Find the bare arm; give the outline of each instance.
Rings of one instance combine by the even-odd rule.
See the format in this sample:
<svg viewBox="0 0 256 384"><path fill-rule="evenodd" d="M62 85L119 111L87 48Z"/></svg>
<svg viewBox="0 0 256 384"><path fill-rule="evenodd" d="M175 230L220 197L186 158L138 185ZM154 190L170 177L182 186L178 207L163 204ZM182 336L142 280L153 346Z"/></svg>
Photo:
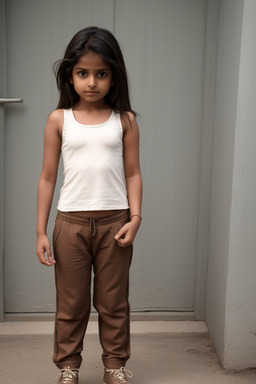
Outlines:
<svg viewBox="0 0 256 384"><path fill-rule="evenodd" d="M142 189L142 181L139 160L139 132L136 120L133 114L129 113L130 120L127 118L123 118L124 136L124 166L128 199L130 209L131 221L122 228L115 237L119 245L125 247L133 243L135 237L141 223L141 217L132 215L141 215Z"/></svg>
<svg viewBox="0 0 256 384"><path fill-rule="evenodd" d="M49 240L47 236L47 225L54 192L57 176L61 145L61 131L63 124L63 113L61 110L57 110L52 112L46 125L44 137L44 149L43 164L38 186L37 222L37 248L36 253L41 263L50 266L54 263ZM44 256L46 252L47 258Z"/></svg>

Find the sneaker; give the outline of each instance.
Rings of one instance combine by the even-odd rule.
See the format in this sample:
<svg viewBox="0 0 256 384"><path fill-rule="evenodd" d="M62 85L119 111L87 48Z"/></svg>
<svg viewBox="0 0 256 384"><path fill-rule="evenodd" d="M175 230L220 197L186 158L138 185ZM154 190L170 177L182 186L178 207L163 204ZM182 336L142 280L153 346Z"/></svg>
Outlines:
<svg viewBox="0 0 256 384"><path fill-rule="evenodd" d="M123 367L119 368L121 369L105 369L105 373L103 379L103 380L105 384L130 384L128 381L128 377L133 377L133 375L131 371L127 370Z"/></svg>
<svg viewBox="0 0 256 384"><path fill-rule="evenodd" d="M58 384L78 384L78 374L79 376L78 370L73 370L69 367L64 368L66 369L62 369L59 377L59 381Z"/></svg>

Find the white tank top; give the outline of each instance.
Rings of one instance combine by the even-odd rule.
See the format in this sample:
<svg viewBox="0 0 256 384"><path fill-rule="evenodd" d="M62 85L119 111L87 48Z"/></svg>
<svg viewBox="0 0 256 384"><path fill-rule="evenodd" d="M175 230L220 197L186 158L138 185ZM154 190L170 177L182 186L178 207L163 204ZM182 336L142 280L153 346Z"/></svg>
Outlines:
<svg viewBox="0 0 256 384"><path fill-rule="evenodd" d="M84 125L75 120L72 109L64 110L64 121L62 137L62 153L64 168L64 183L60 193L60 198L58 204L58 210L63 211L84 211L125 209L129 208L128 203L123 161L123 133L120 115L112 111L110 118L104 123L97 125Z"/></svg>

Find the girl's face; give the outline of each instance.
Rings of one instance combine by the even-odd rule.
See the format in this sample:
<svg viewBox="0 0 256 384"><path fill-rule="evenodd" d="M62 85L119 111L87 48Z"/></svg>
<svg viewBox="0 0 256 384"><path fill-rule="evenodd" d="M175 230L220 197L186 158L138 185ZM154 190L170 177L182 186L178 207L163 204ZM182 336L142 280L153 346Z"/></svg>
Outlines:
<svg viewBox="0 0 256 384"><path fill-rule="evenodd" d="M85 55L80 57L78 61L74 66L72 72L72 77L70 81L73 85L75 90L79 96L81 101L89 102L90 103L102 102L113 84L112 75L112 71L109 65L104 62L100 56L92 51L90 51Z"/></svg>

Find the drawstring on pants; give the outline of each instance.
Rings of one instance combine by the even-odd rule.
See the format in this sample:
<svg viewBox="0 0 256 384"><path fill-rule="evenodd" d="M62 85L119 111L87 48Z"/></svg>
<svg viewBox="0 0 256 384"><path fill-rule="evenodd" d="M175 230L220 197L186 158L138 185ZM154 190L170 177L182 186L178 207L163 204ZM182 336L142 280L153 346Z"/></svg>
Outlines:
<svg viewBox="0 0 256 384"><path fill-rule="evenodd" d="M96 234L96 221L98 220L91 218L89 218L90 234L90 238L94 238Z"/></svg>
<svg viewBox="0 0 256 384"><path fill-rule="evenodd" d="M108 212L107 210L105 215L97 216L95 215L99 213L95 211L91 213L90 211L66 212L58 211L56 220L62 220L79 224L84 225L89 227L89 237L94 238L97 233L97 227L103 225L109 224L126 218L128 221L129 217L129 209L124 210L115 210Z"/></svg>

